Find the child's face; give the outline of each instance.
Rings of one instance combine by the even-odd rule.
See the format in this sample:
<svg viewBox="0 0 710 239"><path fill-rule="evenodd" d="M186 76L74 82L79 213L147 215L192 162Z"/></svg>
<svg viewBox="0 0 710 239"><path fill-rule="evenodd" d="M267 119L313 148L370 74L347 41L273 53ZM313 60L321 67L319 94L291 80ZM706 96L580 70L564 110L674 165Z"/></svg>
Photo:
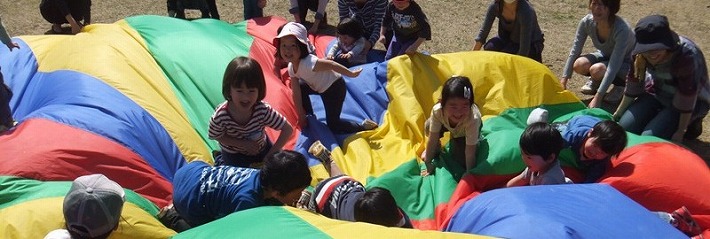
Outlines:
<svg viewBox="0 0 710 239"><path fill-rule="evenodd" d="M347 35L341 34L337 34L338 40L344 45L348 46L352 46L353 43L354 45L355 39L352 37Z"/></svg>
<svg viewBox="0 0 710 239"><path fill-rule="evenodd" d="M257 102L259 91L257 88L247 88L245 83L237 87L230 87L230 99L234 106L238 111L251 111L252 107Z"/></svg>
<svg viewBox="0 0 710 239"><path fill-rule="evenodd" d="M534 172L539 172L541 171L550 164L551 160L546 161L542 156L538 155L534 155L528 154L525 152L521 152L521 155L524 162L529 169L530 170Z"/></svg>
<svg viewBox="0 0 710 239"><path fill-rule="evenodd" d="M295 206L301 195L301 192L306 188L304 187L302 188L298 188L291 191L285 194L275 193L274 194L274 198L276 199L285 205L291 206Z"/></svg>
<svg viewBox="0 0 710 239"><path fill-rule="evenodd" d="M596 143L597 137L590 137L588 136L583 145L582 153L584 157L585 158L589 160L602 160L608 158L610 155L602 150Z"/></svg>
<svg viewBox="0 0 710 239"><path fill-rule="evenodd" d="M301 52L299 46L300 43L295 36L291 35L281 37L279 45L281 56L285 62L297 62L301 58L300 54Z"/></svg>
<svg viewBox="0 0 710 239"><path fill-rule="evenodd" d="M267 0L258 0L257 5L260 8L265 8L267 4Z"/></svg>
<svg viewBox="0 0 710 239"><path fill-rule="evenodd" d="M444 106L444 111L451 125L457 125L468 117L471 111L471 105L469 104L469 100L462 98L452 98L447 100L446 104Z"/></svg>
<svg viewBox="0 0 710 239"><path fill-rule="evenodd" d="M410 6L410 0L392 0L394 6L399 10L403 10Z"/></svg>

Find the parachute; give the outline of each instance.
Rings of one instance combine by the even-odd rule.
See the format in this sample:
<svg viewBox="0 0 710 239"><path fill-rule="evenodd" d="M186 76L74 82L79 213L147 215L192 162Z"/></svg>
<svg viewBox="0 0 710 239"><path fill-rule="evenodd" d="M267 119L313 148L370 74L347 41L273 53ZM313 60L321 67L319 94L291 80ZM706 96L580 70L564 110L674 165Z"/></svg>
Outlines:
<svg viewBox="0 0 710 239"><path fill-rule="evenodd" d="M452 233L385 228L369 224L337 221L288 207L263 207L240 212L179 234L163 226L155 217L159 209L172 201L172 177L177 169L196 159L212 160L211 151L220 149L217 143L207 137L208 121L215 107L222 102L221 83L225 67L235 56L250 56L262 65L267 84L266 101L295 125L297 115L291 99L289 78L283 69L278 76L272 73L275 48L271 45L277 29L286 20L274 17L259 18L233 24L211 19L189 21L157 16L133 16L112 24L91 24L76 36L24 36L14 39L21 47L12 51L0 47L0 66L6 82L15 95L10 103L17 126L0 136L0 231L8 238L37 238L64 225L60 203L74 177L100 172L126 188L128 197L118 229L111 235L115 238L217 237L239 233L270 238L291 237L348 237L357 232L369 237L405 236L415 238L471 236ZM347 92L341 117L358 122L369 118L379 123L378 129L348 135L334 134L325 125L325 114L319 98L312 98L315 116L308 116L308 128L298 130L284 147L308 155L307 148L318 139L330 149L337 164L347 173L370 187L379 186L389 189L402 209L407 212L416 228L426 230L460 229L462 217L477 200L524 169L517 143L529 113L538 106L549 110L551 120L562 121L580 113L608 119L610 115L602 110L588 109L571 93L562 89L553 73L543 65L529 59L506 54L480 51L430 55L417 54L361 65L363 72L356 78L345 77ZM683 205L687 206L704 229L710 227L710 194L703 193L710 187L710 171L697 155L657 138L630 135L630 144L600 182L614 187L598 187L625 200L631 199L639 204L626 215L646 214L648 210L671 211ZM474 99L483 115L482 139L478 146L476 167L468 174L451 160L446 148L435 162L439 168L434 176L418 176L423 166L418 157L424 149L423 125L438 97L442 83L452 75L469 76L474 87ZM562 152L562 166L570 178L579 179L570 152ZM314 182L329 177L319 161L309 156ZM321 58L333 36L311 36ZM457 231L482 235L501 236L465 228ZM491 192L515 195L516 190L500 189ZM267 135L274 140L279 133L267 129ZM587 224L603 231L605 224ZM280 230L265 230L277 222ZM576 191L564 189L566 195Z"/></svg>

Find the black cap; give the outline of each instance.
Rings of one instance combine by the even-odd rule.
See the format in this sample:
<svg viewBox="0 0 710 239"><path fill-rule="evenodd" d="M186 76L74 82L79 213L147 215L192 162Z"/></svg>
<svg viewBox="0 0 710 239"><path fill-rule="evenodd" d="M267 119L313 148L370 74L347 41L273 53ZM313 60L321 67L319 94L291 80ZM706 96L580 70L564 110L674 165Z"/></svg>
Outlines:
<svg viewBox="0 0 710 239"><path fill-rule="evenodd" d="M679 38L677 34L670 29L667 17L662 15L650 15L639 20L634 30L636 40L636 44L632 54L637 54L653 50L666 49L674 49L679 43Z"/></svg>

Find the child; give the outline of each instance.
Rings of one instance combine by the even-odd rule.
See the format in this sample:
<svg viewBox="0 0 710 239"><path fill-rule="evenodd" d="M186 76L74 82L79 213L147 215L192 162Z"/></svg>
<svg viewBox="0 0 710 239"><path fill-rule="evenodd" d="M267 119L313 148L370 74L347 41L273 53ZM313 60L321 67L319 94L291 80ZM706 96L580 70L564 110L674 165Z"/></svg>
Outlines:
<svg viewBox="0 0 710 239"><path fill-rule="evenodd" d="M351 77L357 77L363 69L352 71L333 61L329 60L319 59L314 55L309 54L308 45L310 45L305 27L298 23L288 22L273 42L277 49L277 53L284 61L289 63L288 70L291 79L292 96L299 116L298 121L301 128L305 128L307 124L306 114L314 114L308 95L317 94L321 96L325 108L327 125L334 133L352 133L376 128L377 124L369 119L360 124L343 120L340 116L346 93L346 86L341 74Z"/></svg>
<svg viewBox="0 0 710 239"><path fill-rule="evenodd" d="M428 135L428 139L426 148L423 154L426 167L426 171L421 172L423 176L433 174L435 169L432 160L439 153L440 147L439 139L445 131L449 131L451 136L450 144L453 158L465 167L467 171L473 168L475 161L477 145L479 140L479 130L482 124L480 111L474 103L474 98L472 86L468 77L462 76L453 76L446 81L442 89L440 103L435 104L432 110L430 118L425 122L425 130Z"/></svg>
<svg viewBox="0 0 710 239"><path fill-rule="evenodd" d="M580 115L572 118L567 123L555 124L560 131L565 142L565 147L571 148L580 170L585 173L584 183L593 183L599 180L606 171L612 156L617 156L626 147L627 141L626 131L618 124L611 120L601 120L595 117L586 115Z"/></svg>
<svg viewBox="0 0 710 239"><path fill-rule="evenodd" d="M266 0L243 0L244 10L244 20L248 20L254 18L261 17L265 16L263 14L263 8L266 6L267 2Z"/></svg>
<svg viewBox="0 0 710 239"><path fill-rule="evenodd" d="M258 62L248 57L236 57L228 65L225 71L222 86L222 93L226 101L218 106L210 120L209 131L209 138L217 140L220 144L222 154L215 159L215 166L228 165L242 167L249 167L253 164L262 162L264 158L281 149L291 135L293 130L291 126L282 115L277 112L269 105L262 101L266 93L266 87L262 69ZM273 146L267 138L264 129L266 126L282 131Z"/></svg>
<svg viewBox="0 0 710 239"><path fill-rule="evenodd" d="M617 156L625 147L627 143L627 138L626 133L622 127L614 121L608 120L603 121L595 117L586 115L578 115L565 122L559 122L551 124L561 133L565 143L565 148L571 148L578 166L581 171L585 173L584 183L593 183L600 179L606 171L609 164L611 156ZM528 119L529 123L534 121L547 122L547 111L541 108L536 108L530 115Z"/></svg>
<svg viewBox="0 0 710 239"><path fill-rule="evenodd" d="M541 185L564 184L566 181L558 159L559 154L563 147L563 141L562 137L558 131L546 122L535 122L528 126L523 133L519 141L520 148L523 161L527 166L521 174L508 181L507 187L530 185Z"/></svg>
<svg viewBox="0 0 710 239"><path fill-rule="evenodd" d="M5 131L14 126L14 121L9 104L12 97L12 93L9 87L5 85L3 76L0 71L0 133ZM12 51L14 47L19 49L19 45L11 40L5 29L0 18L0 42L7 46L10 51Z"/></svg>
<svg viewBox="0 0 710 239"><path fill-rule="evenodd" d="M394 57L404 54L412 54L416 53L419 46L426 40L431 40L431 30L426 16L418 4L412 0L392 0L388 6L382 24L379 42L385 43L385 33L390 30L394 31L393 37L387 49L385 59L388 60Z"/></svg>
<svg viewBox="0 0 710 239"><path fill-rule="evenodd" d="M305 188L310 184L311 176L305 157L300 153L289 150L282 150L265 159L262 170L229 166L212 166L202 161L194 161L179 169L175 174L173 183L174 189L173 201L174 207L169 206L163 209L159 216L161 221L169 227L181 231L189 228L175 228L174 222L179 221L169 217L180 217L191 227L195 227L223 217L235 212L266 205L273 199L285 205L294 205Z"/></svg>
<svg viewBox="0 0 710 239"><path fill-rule="evenodd" d="M125 198L125 194L124 190L120 185L101 174L93 174L78 177L74 180L70 189L64 199L63 206L63 212L66 224L66 229L59 229L49 232L44 239L86 238L106 238L118 227Z"/></svg>
<svg viewBox="0 0 710 239"><path fill-rule="evenodd" d="M325 166L331 177L317 184L312 194L309 192L299 200L300 206L330 218L349 221L365 222L390 227L395 227L412 228L412 225L407 215L397 205L389 190L378 187L374 187L366 190L362 184L353 178L343 174L337 165L331 158L330 152L322 145L320 141L315 141L309 149L309 152L317 157ZM309 195L316 195L315 197Z"/></svg>
<svg viewBox="0 0 710 239"><path fill-rule="evenodd" d="M359 22L351 18L346 17L337 25L337 41L329 51L327 55L327 59L335 61L347 67L362 64L367 61L366 40L363 36L363 29Z"/></svg>

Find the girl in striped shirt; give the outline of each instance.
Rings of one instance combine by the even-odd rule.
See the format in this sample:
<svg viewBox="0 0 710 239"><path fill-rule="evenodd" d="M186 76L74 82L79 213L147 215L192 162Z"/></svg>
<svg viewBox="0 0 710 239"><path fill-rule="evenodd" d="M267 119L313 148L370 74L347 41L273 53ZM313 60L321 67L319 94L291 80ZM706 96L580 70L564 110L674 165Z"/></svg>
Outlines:
<svg viewBox="0 0 710 239"><path fill-rule="evenodd" d="M230 62L225 71L222 86L222 93L226 101L218 106L210 119L209 130L209 138L219 141L221 149L221 155L215 158L215 165L228 165L240 167L259 167L264 158L276 152L281 149L293 132L292 127L281 114L274 110L270 105L263 101L266 91L266 86L262 69L258 62L248 57L237 57ZM281 131L276 141L272 144L266 136L264 127L269 127Z"/></svg>

